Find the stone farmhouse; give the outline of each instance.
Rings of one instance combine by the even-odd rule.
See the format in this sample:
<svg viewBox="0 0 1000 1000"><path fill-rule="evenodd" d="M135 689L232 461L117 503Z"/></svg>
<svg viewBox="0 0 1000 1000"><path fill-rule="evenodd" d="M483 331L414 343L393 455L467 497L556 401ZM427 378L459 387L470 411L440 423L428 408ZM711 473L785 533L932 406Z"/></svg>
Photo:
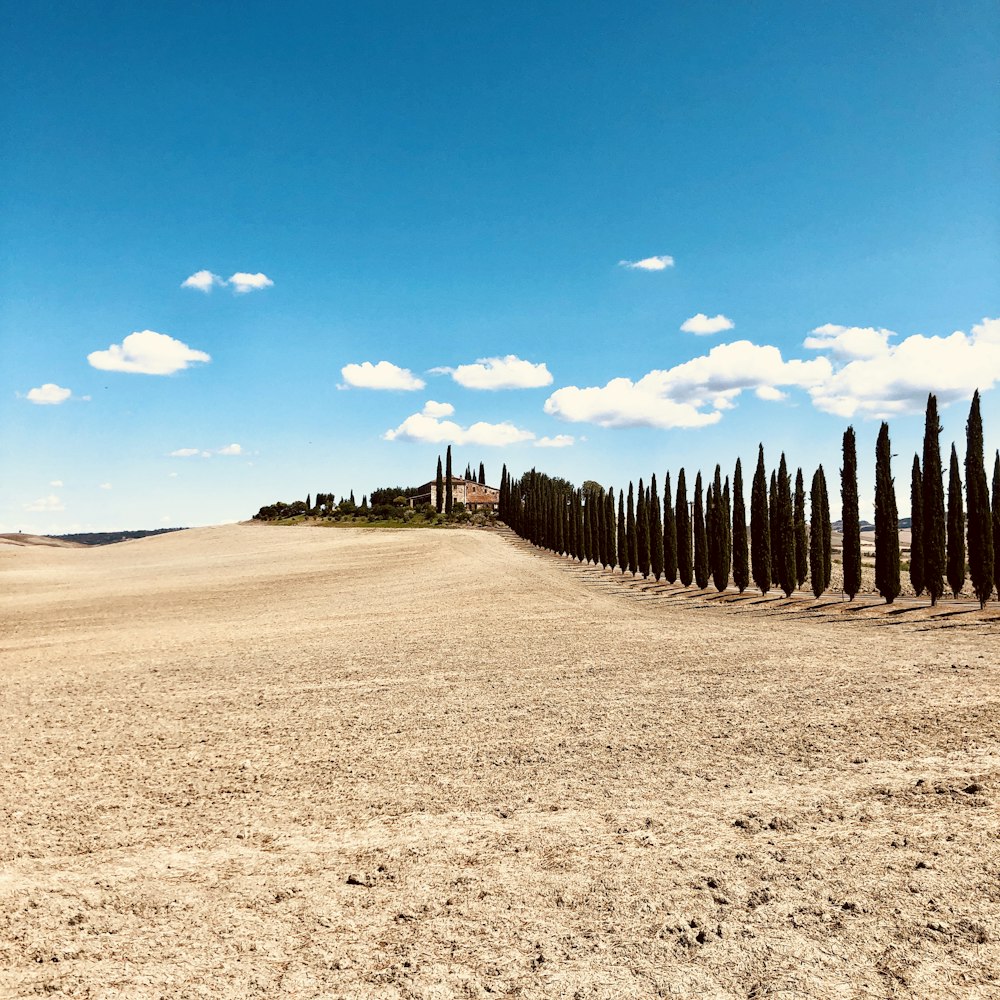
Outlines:
<svg viewBox="0 0 1000 1000"><path fill-rule="evenodd" d="M474 480L461 478L453 476L451 480L453 495L453 502L463 504L468 511L488 510L497 511L499 504L499 488L483 485ZM409 499L409 505L413 507L427 503L437 506L437 486L436 479L419 487L419 493Z"/></svg>

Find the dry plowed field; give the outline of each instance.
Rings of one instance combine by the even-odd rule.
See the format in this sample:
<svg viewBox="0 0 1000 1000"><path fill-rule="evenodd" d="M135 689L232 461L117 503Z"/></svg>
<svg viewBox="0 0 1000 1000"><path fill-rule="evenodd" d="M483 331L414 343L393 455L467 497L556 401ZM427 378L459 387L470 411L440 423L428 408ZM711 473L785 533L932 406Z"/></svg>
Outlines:
<svg viewBox="0 0 1000 1000"><path fill-rule="evenodd" d="M0 996L163 998L737 997L746 998L1000 998L1000 635L988 626L927 628L924 620L883 628L864 617L772 613L609 586L488 531L308 529L235 525L170 534L93 550L0 546Z"/></svg>

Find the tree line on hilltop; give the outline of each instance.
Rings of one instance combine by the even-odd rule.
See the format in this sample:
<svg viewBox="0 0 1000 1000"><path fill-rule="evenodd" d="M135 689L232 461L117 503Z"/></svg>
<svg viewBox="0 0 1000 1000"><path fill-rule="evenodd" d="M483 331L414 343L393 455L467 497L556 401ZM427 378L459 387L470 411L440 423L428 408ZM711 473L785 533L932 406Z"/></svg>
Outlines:
<svg viewBox="0 0 1000 1000"><path fill-rule="evenodd" d="M803 470L798 468L793 482L784 453L768 477L762 444L751 483L749 518L746 511L742 463L738 458L731 481L717 463L708 483L697 471L689 503L686 470L678 471L675 490L667 471L661 496L655 475L616 493L591 480L579 487L533 469L516 480L502 469L499 517L518 534L540 547L609 569L705 589L712 583L720 593L733 582L741 595L752 582L764 594L777 587L788 597L807 582L817 599L831 587L832 530L826 474L821 464L812 475L807 503ZM969 579L982 608L1000 585L1000 450L994 458L991 501L985 466L979 391L973 397L966 426L964 481L954 443L951 449L946 502L939 438L941 431L935 394L928 395L922 453L914 456L911 474L911 544L908 574L915 594L927 593L933 607L948 586L956 597ZM881 423L875 455L875 587L889 605L901 592L899 525L888 423ZM862 566L855 432L850 426L843 434L840 479L843 530L842 561L844 591L852 601L861 588Z"/></svg>

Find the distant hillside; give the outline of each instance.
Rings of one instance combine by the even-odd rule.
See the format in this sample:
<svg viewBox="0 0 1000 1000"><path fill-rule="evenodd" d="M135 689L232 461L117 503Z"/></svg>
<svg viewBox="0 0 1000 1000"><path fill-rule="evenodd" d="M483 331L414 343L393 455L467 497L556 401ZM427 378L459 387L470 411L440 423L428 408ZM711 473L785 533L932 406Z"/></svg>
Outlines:
<svg viewBox="0 0 1000 1000"><path fill-rule="evenodd" d="M875 525L863 519L859 521L859 528L861 533L870 532L875 532ZM899 530L909 530L911 527L911 517L899 518L898 525ZM838 532L842 532L843 528L843 524L842 520L838 520L831 523L831 530Z"/></svg>
<svg viewBox="0 0 1000 1000"><path fill-rule="evenodd" d="M178 531L187 530L183 528L163 528L161 529L109 532L76 533L48 536L49 537L90 546L113 544L124 541Z"/></svg>

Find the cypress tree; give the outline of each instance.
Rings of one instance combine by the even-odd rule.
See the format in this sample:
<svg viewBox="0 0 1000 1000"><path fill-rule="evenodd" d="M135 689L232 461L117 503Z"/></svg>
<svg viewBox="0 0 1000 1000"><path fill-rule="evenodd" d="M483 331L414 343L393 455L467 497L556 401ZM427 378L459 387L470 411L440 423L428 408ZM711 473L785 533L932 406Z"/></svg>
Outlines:
<svg viewBox="0 0 1000 1000"><path fill-rule="evenodd" d="M485 469L482 460L479 465L479 476L478 481L480 485L486 485Z"/></svg>
<svg viewBox="0 0 1000 1000"><path fill-rule="evenodd" d="M449 445L446 452L445 489L445 498L444 511L446 515L450 515L453 510L452 462L452 457L451 446Z"/></svg>
<svg viewBox="0 0 1000 1000"><path fill-rule="evenodd" d="M926 414L922 469L923 523L922 527L924 584L931 599L931 605L935 606L944 589L944 577L946 570L946 525L942 467L940 455L939 436L942 429L938 420L937 403L935 395L929 393Z"/></svg>
<svg viewBox="0 0 1000 1000"><path fill-rule="evenodd" d="M750 523L750 541L752 574L755 584L764 595L770 590L771 566L770 522L768 505L766 476L762 443L760 444L757 466L752 484Z"/></svg>
<svg viewBox="0 0 1000 1000"><path fill-rule="evenodd" d="M848 427L843 436L843 466L841 472L842 518L843 550L842 554L843 576L843 590L852 601L860 589L861 575L860 521L858 496L856 442L853 427Z"/></svg>
<svg viewBox="0 0 1000 1000"><path fill-rule="evenodd" d="M650 566L649 555L649 525L647 509L646 492L641 477L638 486L636 516L637 564L640 575L645 579L648 575Z"/></svg>
<svg viewBox="0 0 1000 1000"><path fill-rule="evenodd" d="M706 557L709 580L711 577L715 561L717 557L718 541L715 522L717 507L716 497L713 485L710 481L705 489L704 517L706 540Z"/></svg>
<svg viewBox="0 0 1000 1000"><path fill-rule="evenodd" d="M436 511L439 515L442 512L444 500L444 485L441 458L439 454L437 463L436 480L436 499L435 501Z"/></svg>
<svg viewBox="0 0 1000 1000"><path fill-rule="evenodd" d="M991 596L994 580L995 543L984 460L983 432L980 408L980 395L976 389L972 402L966 428L967 442L965 461L967 502L968 544L969 569L974 591L982 608Z"/></svg>
<svg viewBox="0 0 1000 1000"><path fill-rule="evenodd" d="M619 490L617 525L617 559L620 570L623 576L627 569L628 555L627 525L624 507L624 490Z"/></svg>
<svg viewBox="0 0 1000 1000"><path fill-rule="evenodd" d="M732 548L733 580L741 595L749 584L750 578L748 556L748 545L746 515L741 460L737 458L733 482Z"/></svg>
<svg viewBox="0 0 1000 1000"><path fill-rule="evenodd" d="M914 455L911 477L911 539L909 569L910 580L916 596L920 596L924 589L923 524L923 489L919 455Z"/></svg>
<svg viewBox="0 0 1000 1000"><path fill-rule="evenodd" d="M678 575L682 585L686 587L690 585L693 579L692 568L692 552L691 548L692 536L690 514L687 498L685 473L683 468L679 471L675 507L675 523L676 527Z"/></svg>
<svg viewBox="0 0 1000 1000"><path fill-rule="evenodd" d="M583 511L584 547L584 562L588 564L594 560L593 543L593 506L590 494L589 496L586 491L582 491Z"/></svg>
<svg viewBox="0 0 1000 1000"><path fill-rule="evenodd" d="M780 558L777 568L778 582L786 597L790 597L795 588L797 575L794 513L790 479L784 453L782 453L777 478L777 500L778 512L777 519L778 533L781 540L779 548Z"/></svg>
<svg viewBox="0 0 1000 1000"><path fill-rule="evenodd" d="M794 506L795 542L796 583L800 590L808 576L809 564L809 545L805 509L805 494L802 468L797 469L795 485Z"/></svg>
<svg viewBox="0 0 1000 1000"><path fill-rule="evenodd" d="M677 535L675 515L671 488L670 473L666 472L663 505L663 559L664 577L670 583L674 583L677 578Z"/></svg>
<svg viewBox="0 0 1000 1000"><path fill-rule="evenodd" d="M311 510L312 508L311 494L307 493L306 508L307 512Z"/></svg>
<svg viewBox="0 0 1000 1000"><path fill-rule="evenodd" d="M994 544L994 582L1000 599L1000 449L995 454L995 461L992 479L992 524Z"/></svg>
<svg viewBox="0 0 1000 1000"><path fill-rule="evenodd" d="M663 526L661 516L660 503L655 474L653 474L650 481L648 510L649 530L650 569L654 578L658 583L663 574L664 561Z"/></svg>
<svg viewBox="0 0 1000 1000"><path fill-rule="evenodd" d="M770 543L771 547L771 574L770 587L780 583L780 569L782 558L781 546L782 542L779 519L777 476L776 470L772 470L770 480L768 499Z"/></svg>
<svg viewBox="0 0 1000 1000"><path fill-rule="evenodd" d="M726 475L722 493L723 505L721 522L722 542L722 564L724 580L722 590L728 589L732 562L732 501L729 477Z"/></svg>
<svg viewBox="0 0 1000 1000"><path fill-rule="evenodd" d="M958 596L964 586L966 575L965 519L962 496L962 487L956 450L952 443L950 465L947 522L947 578L954 597Z"/></svg>
<svg viewBox="0 0 1000 1000"><path fill-rule="evenodd" d="M822 467L819 467L813 475L810 494L810 580L814 596L818 599L825 590L826 571L824 565L825 549L823 543L823 510L824 494L822 479Z"/></svg>
<svg viewBox="0 0 1000 1000"><path fill-rule="evenodd" d="M888 604L892 604L900 590L900 554L899 549L898 514L894 483L891 472L891 448L888 424L882 421L876 447L875 517L875 586Z"/></svg>
<svg viewBox="0 0 1000 1000"><path fill-rule="evenodd" d="M832 577L832 529L827 481L821 464L820 468L820 480L822 492L821 502L823 561L824 576L823 585L824 590L829 589Z"/></svg>
<svg viewBox="0 0 1000 1000"><path fill-rule="evenodd" d="M696 586L700 589L706 589L709 578L708 549L702 489L702 480L700 470L696 476L694 492L694 570Z"/></svg>
<svg viewBox="0 0 1000 1000"><path fill-rule="evenodd" d="M607 569L614 569L618 559L618 555L615 534L615 491L613 486L609 486L604 498L604 534L608 549L608 559L605 565Z"/></svg>
<svg viewBox="0 0 1000 1000"><path fill-rule="evenodd" d="M632 483L630 482L627 502L626 525L628 560L628 569L634 578L638 568L638 549L634 501L634 491Z"/></svg>
<svg viewBox="0 0 1000 1000"><path fill-rule="evenodd" d="M729 491L727 478L725 489L721 486L721 469L717 463L712 488L712 531L709 537L712 581L719 592L725 591L729 583L731 546L729 535Z"/></svg>

